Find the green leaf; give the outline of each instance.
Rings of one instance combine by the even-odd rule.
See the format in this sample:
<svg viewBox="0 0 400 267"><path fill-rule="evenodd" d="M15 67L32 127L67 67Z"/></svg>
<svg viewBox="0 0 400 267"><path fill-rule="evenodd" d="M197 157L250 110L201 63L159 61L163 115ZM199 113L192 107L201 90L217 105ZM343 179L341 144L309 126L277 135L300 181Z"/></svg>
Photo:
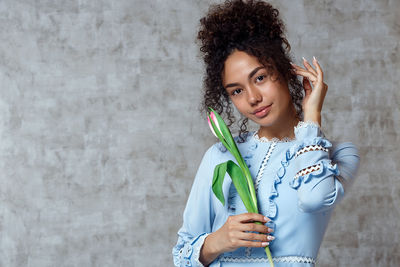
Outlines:
<svg viewBox="0 0 400 267"><path fill-rule="evenodd" d="M227 168L226 170L231 178L234 185L236 189L248 212L257 213L258 213L257 208L257 204L253 203L247 181L241 169L237 164L230 160L228 161L227 162Z"/></svg>
<svg viewBox="0 0 400 267"><path fill-rule="evenodd" d="M223 192L222 187L227 168L228 161L220 164L215 167L213 176L212 189L215 195L220 201L223 204L221 205L225 205L225 201Z"/></svg>
<svg viewBox="0 0 400 267"><path fill-rule="evenodd" d="M227 145L224 144L227 148L233 155L241 167L244 168L245 163L237 146L235 142L229 129L222 118L216 111L209 107L209 111L213 112L217 120L223 136ZM216 128L215 124L212 124L214 129L215 130L217 129ZM221 139L219 135L217 136ZM210 116L210 120L212 121L211 118Z"/></svg>
<svg viewBox="0 0 400 267"><path fill-rule="evenodd" d="M247 181L247 185L249 189L251 202L254 203L253 209L258 211L257 202L253 181L247 165L246 164L235 142L229 129L220 115L211 108L209 107L209 111L213 113L217 120L223 136L219 132L217 135L224 145L231 153L235 158L239 165L242 170L242 173L245 174L245 180ZM218 132L218 130L216 126L211 118L210 113L208 115L213 127L216 132Z"/></svg>

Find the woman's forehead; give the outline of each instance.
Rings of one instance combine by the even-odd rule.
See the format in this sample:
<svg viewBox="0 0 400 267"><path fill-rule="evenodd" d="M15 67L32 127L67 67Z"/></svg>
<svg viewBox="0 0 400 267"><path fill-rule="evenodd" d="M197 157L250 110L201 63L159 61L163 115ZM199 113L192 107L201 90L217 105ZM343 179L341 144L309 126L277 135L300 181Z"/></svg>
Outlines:
<svg viewBox="0 0 400 267"><path fill-rule="evenodd" d="M238 82L234 79L247 79L251 74L255 74L254 71L258 71L261 69L267 69L272 72L274 68L272 64L267 64L269 65L262 64L258 58L245 52L236 50L232 54L228 56L224 63L224 68L222 74L223 83Z"/></svg>
<svg viewBox="0 0 400 267"><path fill-rule="evenodd" d="M261 64L257 58L246 53L241 51L235 51L225 60L224 65L224 69L223 73L226 78L233 76L248 75L253 69L263 65Z"/></svg>

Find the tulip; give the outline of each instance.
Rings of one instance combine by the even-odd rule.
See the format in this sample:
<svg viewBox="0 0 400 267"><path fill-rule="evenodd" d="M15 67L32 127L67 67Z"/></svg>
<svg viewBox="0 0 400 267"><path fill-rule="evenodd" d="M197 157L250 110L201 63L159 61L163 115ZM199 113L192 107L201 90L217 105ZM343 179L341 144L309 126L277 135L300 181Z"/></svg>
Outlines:
<svg viewBox="0 0 400 267"><path fill-rule="evenodd" d="M211 130L213 134L217 139L218 137L215 132L212 125L209 117L207 116L208 123Z"/></svg>
<svg viewBox="0 0 400 267"><path fill-rule="evenodd" d="M210 129L213 133L231 153L234 157L238 164L230 160L220 164L215 167L213 176L212 189L215 195L223 205L225 205L225 201L222 187L224 179L226 173L228 173L236 189L248 212L253 213L258 213L257 200L253 181L249 169L240 153L229 129L220 115L211 108L210 107L207 118ZM274 265L269 247L267 246L265 250L271 266L275 266ZM260 222L255 222L258 224L263 224Z"/></svg>

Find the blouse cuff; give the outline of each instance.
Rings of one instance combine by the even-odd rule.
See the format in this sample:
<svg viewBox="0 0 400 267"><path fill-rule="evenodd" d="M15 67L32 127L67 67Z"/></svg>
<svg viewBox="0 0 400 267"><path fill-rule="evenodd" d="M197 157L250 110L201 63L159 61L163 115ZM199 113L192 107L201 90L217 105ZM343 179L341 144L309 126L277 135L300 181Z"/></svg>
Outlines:
<svg viewBox="0 0 400 267"><path fill-rule="evenodd" d="M200 261L200 252L202 247L204 243L205 238L210 234L208 233L203 233L192 239L192 241L187 243L179 250L178 254L179 254L177 258L178 258L180 262L177 266L192 267L190 266L197 267L204 267L204 266Z"/></svg>
<svg viewBox="0 0 400 267"><path fill-rule="evenodd" d="M326 151L326 148L333 146L326 138L320 127L318 123L306 121L306 122L300 121L296 127L295 125L294 131L296 140L296 144L290 149L290 153L292 157L294 156L298 156L302 154L309 154L306 152L313 151Z"/></svg>
<svg viewBox="0 0 400 267"><path fill-rule="evenodd" d="M300 121L294 130L297 142L295 144L290 150L290 157L293 157L301 159L303 156L307 156L307 160L310 161L309 155L310 156L314 153L314 157L319 154L319 157L328 157L328 148L332 146L332 145L326 138L320 127L317 123L313 122L306 122ZM312 161L313 162L317 162L318 158Z"/></svg>
<svg viewBox="0 0 400 267"><path fill-rule="evenodd" d="M294 127L294 132L297 140L301 140L306 138L310 136L318 136L325 137L323 133L319 124L315 122L311 121L305 121L307 122L301 121L299 121L298 125Z"/></svg>
<svg viewBox="0 0 400 267"><path fill-rule="evenodd" d="M296 174L290 184L295 190L301 185L301 181L308 182L313 176L317 176L325 174L330 171L336 174L337 167L331 164L327 161L329 158L329 149L332 145L325 137L319 125L314 122L306 122L300 121L298 125L295 128L296 143L290 150L290 157L295 157L295 172Z"/></svg>

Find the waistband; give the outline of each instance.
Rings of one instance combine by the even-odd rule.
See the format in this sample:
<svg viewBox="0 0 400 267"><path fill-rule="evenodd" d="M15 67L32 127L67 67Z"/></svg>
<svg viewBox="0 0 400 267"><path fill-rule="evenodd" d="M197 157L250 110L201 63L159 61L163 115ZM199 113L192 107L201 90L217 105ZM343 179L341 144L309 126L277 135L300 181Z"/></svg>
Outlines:
<svg viewBox="0 0 400 267"><path fill-rule="evenodd" d="M277 256L279 257L274 257L272 258L274 262L295 263L308 263L315 264L316 260L315 259L311 257L297 256ZM268 262L268 258L266 257L254 257L256 258L248 257L220 257L218 260L222 262L236 262L240 263L257 262Z"/></svg>

